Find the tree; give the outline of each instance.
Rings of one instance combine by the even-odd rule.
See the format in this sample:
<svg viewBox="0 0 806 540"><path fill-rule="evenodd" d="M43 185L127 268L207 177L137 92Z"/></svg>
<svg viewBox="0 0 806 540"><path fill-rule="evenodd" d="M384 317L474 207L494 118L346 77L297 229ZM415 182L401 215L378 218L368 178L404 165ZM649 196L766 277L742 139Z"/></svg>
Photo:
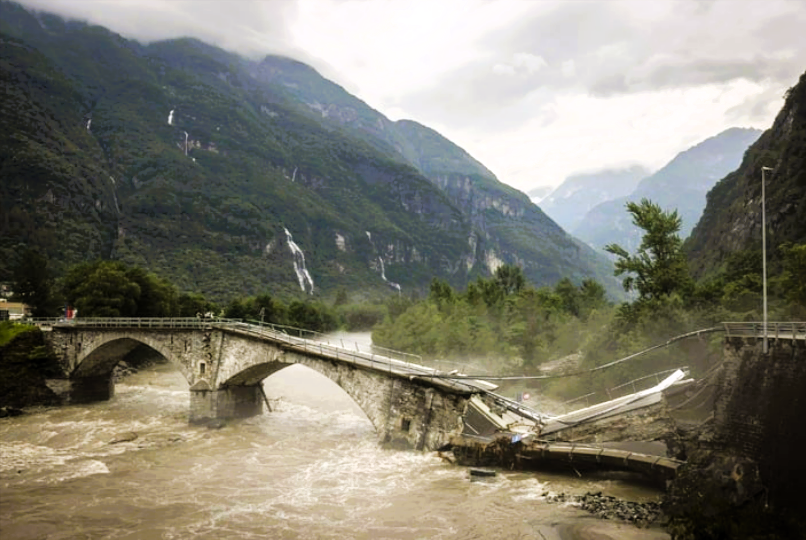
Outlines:
<svg viewBox="0 0 806 540"><path fill-rule="evenodd" d="M676 210L670 213L662 210L659 206L646 199L642 199L639 205L630 201L626 206L627 210L633 217L633 224L645 231L636 255L631 256L620 246L616 244L606 245L605 250L617 256L615 275L627 274L622 283L625 291L637 290L640 300L658 299L676 292L688 293L692 290L693 284L682 248L682 242L678 235L682 222Z"/></svg>
<svg viewBox="0 0 806 540"><path fill-rule="evenodd" d="M189 304L198 303L186 296L180 303L176 289L171 283L138 267L130 267L119 261L100 261L81 263L71 268L63 280L62 289L66 301L78 309L81 316L90 317L168 317L183 313L192 315L198 312Z"/></svg>
<svg viewBox="0 0 806 540"><path fill-rule="evenodd" d="M14 269L13 274L14 282L13 286L14 298L30 306L34 317L45 317L57 315L58 303L52 295L53 281L48 266L48 260L37 251L29 248L25 250L19 263Z"/></svg>
<svg viewBox="0 0 806 540"><path fill-rule="evenodd" d="M128 277L123 264L107 261L103 261L94 264L80 265L71 269L65 281L68 287L65 291L65 295L68 301L77 308L82 316L99 317L132 317L137 315L137 303L141 293L140 286Z"/></svg>
<svg viewBox="0 0 806 540"><path fill-rule="evenodd" d="M555 293L561 298L562 304L562 309L566 312L579 317L581 305L580 291L573 284L569 278L565 277L558 282L555 286Z"/></svg>
<svg viewBox="0 0 806 540"><path fill-rule="evenodd" d="M588 317L592 311L605 308L608 304L604 287L594 279L588 278L583 281L579 289L581 309L580 316L584 319Z"/></svg>
<svg viewBox="0 0 806 540"><path fill-rule="evenodd" d="M349 300L347 292L344 287L340 287L337 292L334 302L334 307L342 306L347 304Z"/></svg>
<svg viewBox="0 0 806 540"><path fill-rule="evenodd" d="M249 314L249 308L245 299L241 298L233 298L227 305L225 309L225 317L231 319L245 319Z"/></svg>
<svg viewBox="0 0 806 540"><path fill-rule="evenodd" d="M435 277L432 280L430 286L429 299L442 309L446 306L454 303L456 299L454 291L450 285L444 280Z"/></svg>
<svg viewBox="0 0 806 540"><path fill-rule="evenodd" d="M798 315L803 316L806 312L806 244L794 244L786 243L779 248L783 256L783 269L780 279L783 295L792 305Z"/></svg>
<svg viewBox="0 0 806 540"><path fill-rule="evenodd" d="M140 294L137 300L136 317L170 317L178 312L177 293L173 285L166 280L161 278L138 267L133 267L126 270L126 276L140 287Z"/></svg>
<svg viewBox="0 0 806 540"><path fill-rule="evenodd" d="M210 312L217 314L218 310L215 304L205 299L203 295L197 293L193 294L187 293L181 293L177 299L177 309L179 317L192 317Z"/></svg>
<svg viewBox="0 0 806 540"><path fill-rule="evenodd" d="M276 300L267 293L255 297L252 303L253 316L267 323L281 324L285 322L286 316L286 307L281 301ZM263 313L262 320L260 314L263 309Z"/></svg>
<svg viewBox="0 0 806 540"><path fill-rule="evenodd" d="M496 269L494 276L495 281L506 295L517 294L522 290L526 283L524 275L521 267L512 265L504 264Z"/></svg>

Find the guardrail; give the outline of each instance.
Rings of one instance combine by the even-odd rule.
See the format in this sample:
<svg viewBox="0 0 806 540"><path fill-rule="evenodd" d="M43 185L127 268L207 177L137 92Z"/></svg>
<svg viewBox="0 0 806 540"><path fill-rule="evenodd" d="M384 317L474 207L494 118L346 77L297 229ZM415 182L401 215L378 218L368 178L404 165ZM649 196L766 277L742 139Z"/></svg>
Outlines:
<svg viewBox="0 0 806 540"><path fill-rule="evenodd" d="M766 323L766 336L770 339L806 339L806 322L783 322L779 321L769 322ZM745 338L749 337L760 338L764 337L765 333L764 322L723 322L726 337L736 337Z"/></svg>
<svg viewBox="0 0 806 540"><path fill-rule="evenodd" d="M129 328L151 328L155 329L162 328L172 329L179 328L204 328L214 325L225 325L241 323L242 319L208 318L185 317L179 318L121 318L75 318L71 319L59 318L39 318L26 320L21 322L42 327L64 326L71 327Z"/></svg>
<svg viewBox="0 0 806 540"><path fill-rule="evenodd" d="M585 400L585 407L590 406L590 400L593 396L600 395L606 400L610 400L629 394L618 395L620 390L628 387L633 391L629 393L635 394L640 391L645 390L652 387L642 388L636 387L636 383L649 379L655 378L655 385L659 384L664 377L661 375L667 375L676 371L679 369L687 372L688 366L681 366L683 367L664 370L641 377L632 380L613 387L602 390L589 393L561 403L562 406L567 406Z"/></svg>
<svg viewBox="0 0 806 540"><path fill-rule="evenodd" d="M282 325L252 320L246 320L248 324L262 328L269 328L279 333L311 340L324 342L330 345L332 341L338 340L342 349L354 349L360 352L362 345L357 342L334 337L328 334L286 325ZM378 355L405 361L411 361L422 365L423 359L420 355L399 351L378 346L373 344L369 347L370 351L362 351L375 354L379 351L383 353ZM307 339L305 336L311 336ZM365 349L368 347L363 345Z"/></svg>
<svg viewBox="0 0 806 540"><path fill-rule="evenodd" d="M354 365L398 375L413 377L425 375L431 376L438 372L436 369L383 355L378 354L373 350L361 350L359 343L351 342L355 349L335 345L323 340L318 341L294 336L286 332L290 327L268 324L252 324L243 322L228 325L228 330L247 334L260 338L265 338L282 343L288 348L309 354L314 354L350 363ZM479 391L476 386L467 382L461 382L446 380L439 380L436 384L457 390L466 391ZM415 356L399 351L392 351L409 357ZM428 377L431 382L435 379Z"/></svg>
<svg viewBox="0 0 806 540"><path fill-rule="evenodd" d="M223 328L282 343L290 348L310 354L317 354L360 366L403 376L433 375L439 373L437 369L421 365L412 361L423 360L420 356L375 346L362 346L356 342L346 342L339 338L340 347L331 343L331 336L314 331L291 326L253 321L247 322L241 319L187 317L181 318L121 318L91 318L69 319L57 318L29 319L23 322L41 327L125 328L170 329L209 329L215 327ZM431 383L463 391L476 391L481 390L471 383L446 380L436 380L430 377ZM376 349L381 349L384 354L378 354Z"/></svg>

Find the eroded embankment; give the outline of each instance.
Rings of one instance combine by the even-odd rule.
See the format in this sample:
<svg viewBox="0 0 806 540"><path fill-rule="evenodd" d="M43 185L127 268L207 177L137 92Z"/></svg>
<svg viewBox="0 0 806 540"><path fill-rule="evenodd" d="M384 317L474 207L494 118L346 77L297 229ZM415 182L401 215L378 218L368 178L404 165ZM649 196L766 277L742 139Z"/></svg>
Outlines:
<svg viewBox="0 0 806 540"><path fill-rule="evenodd" d="M55 356L46 345L41 331L35 327L23 327L4 321L2 331L4 338L0 343L0 407L10 411L26 407L42 405L57 405L61 402L57 395L46 385L46 379L60 376L61 369Z"/></svg>

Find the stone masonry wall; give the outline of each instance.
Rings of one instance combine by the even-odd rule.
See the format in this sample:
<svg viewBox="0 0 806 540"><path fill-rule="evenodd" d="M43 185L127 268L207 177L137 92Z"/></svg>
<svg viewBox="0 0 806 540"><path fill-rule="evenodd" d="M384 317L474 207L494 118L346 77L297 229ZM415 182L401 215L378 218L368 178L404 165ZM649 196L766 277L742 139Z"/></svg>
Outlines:
<svg viewBox="0 0 806 540"><path fill-rule="evenodd" d="M343 389L361 408L376 429L382 442L390 446L421 449L435 449L447 443L453 435L460 433L467 397L436 388L423 381L381 372L312 354L302 354L245 334L227 331L222 339L221 356L217 365L216 380L219 387L255 384L272 373L288 365L301 364L328 377Z"/></svg>
<svg viewBox="0 0 806 540"><path fill-rule="evenodd" d="M79 327L55 329L48 333L47 340L60 357L65 374L65 386L73 403L107 399L113 395L114 387L111 377L113 366L138 344L147 345L165 357L183 373L190 387L190 420L194 422L260 414L263 405L261 381L274 372L294 364L302 364L332 379L359 405L376 429L382 442L390 446L430 450L444 445L463 430L462 420L469 395L459 394L433 381L420 380L367 368L313 353L302 353L237 330L199 329L83 329Z"/></svg>
<svg viewBox="0 0 806 540"><path fill-rule="evenodd" d="M761 479L770 491L770 499L788 505L794 502L806 509L806 497L801 496L806 481L806 461L803 456L806 445L806 344L803 340L771 342L769 354L763 355L761 340L727 339L724 348L724 370L717 386L714 416L715 420L715 435L718 445L735 455L751 459L758 463Z"/></svg>

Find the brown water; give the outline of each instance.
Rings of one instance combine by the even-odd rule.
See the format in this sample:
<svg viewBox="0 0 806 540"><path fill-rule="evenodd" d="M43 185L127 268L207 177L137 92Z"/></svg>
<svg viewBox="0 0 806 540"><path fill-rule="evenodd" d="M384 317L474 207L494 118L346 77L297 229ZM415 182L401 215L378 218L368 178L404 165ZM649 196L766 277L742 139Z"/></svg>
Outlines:
<svg viewBox="0 0 806 540"><path fill-rule="evenodd" d="M282 370L263 383L275 411L214 430L187 425L188 389L183 377L169 365L137 373L116 386L116 396L109 402L36 411L21 417L0 420L0 539L124 539L237 538L315 539L342 538L369 539L492 539L496 538L581 539L668 539L665 533L597 519L571 505L547 504L542 493L601 491L633 500L657 500L661 494L648 488L615 480L578 478L556 474L504 472L487 482L470 482L466 469L447 464L435 455L380 449L370 422L344 392L328 379L299 365ZM123 432L137 432L137 439L112 445L108 442Z"/></svg>

